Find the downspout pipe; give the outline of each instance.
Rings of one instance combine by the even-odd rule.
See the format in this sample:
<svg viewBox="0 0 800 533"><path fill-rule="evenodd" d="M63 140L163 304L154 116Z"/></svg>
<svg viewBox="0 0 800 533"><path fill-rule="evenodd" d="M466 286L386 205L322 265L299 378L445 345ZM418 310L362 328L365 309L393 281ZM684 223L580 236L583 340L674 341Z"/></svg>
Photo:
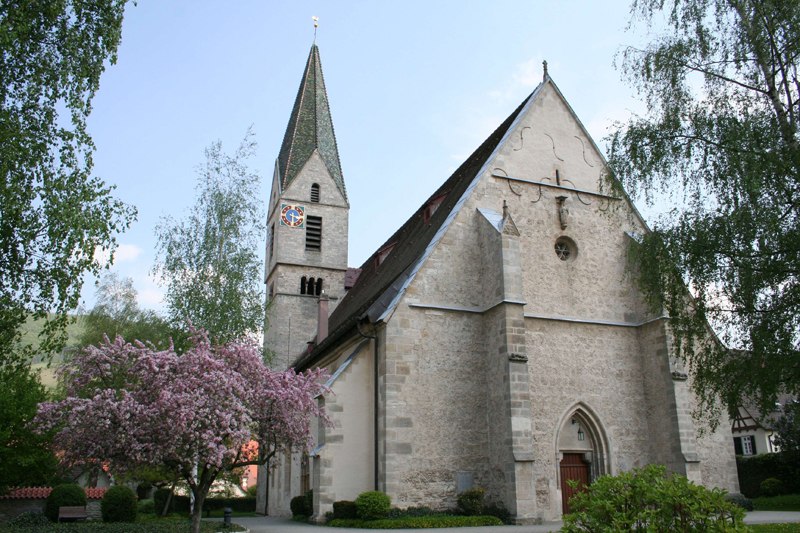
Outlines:
<svg viewBox="0 0 800 533"><path fill-rule="evenodd" d="M379 434L378 429L378 408L379 404L378 377L378 339L377 335L368 335L362 332L361 327L361 320L356 323L358 333L361 337L372 340L373 348L373 456L373 482L375 491L379 491L379 482L378 466L379 460L378 456L379 446L378 438Z"/></svg>

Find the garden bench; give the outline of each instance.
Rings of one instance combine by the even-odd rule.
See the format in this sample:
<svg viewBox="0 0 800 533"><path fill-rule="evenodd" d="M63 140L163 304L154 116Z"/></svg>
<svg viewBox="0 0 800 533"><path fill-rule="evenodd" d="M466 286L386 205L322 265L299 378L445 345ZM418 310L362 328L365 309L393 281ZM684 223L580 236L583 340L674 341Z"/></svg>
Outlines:
<svg viewBox="0 0 800 533"><path fill-rule="evenodd" d="M86 520L88 517L87 511L85 506L60 506L59 509L58 518L58 522L61 522L63 520Z"/></svg>

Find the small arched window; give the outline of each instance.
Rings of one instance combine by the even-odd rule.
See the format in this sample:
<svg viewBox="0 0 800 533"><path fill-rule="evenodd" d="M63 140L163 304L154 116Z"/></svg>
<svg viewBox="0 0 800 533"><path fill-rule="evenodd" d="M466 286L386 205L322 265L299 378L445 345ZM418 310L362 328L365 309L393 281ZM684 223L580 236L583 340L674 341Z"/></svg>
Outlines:
<svg viewBox="0 0 800 533"><path fill-rule="evenodd" d="M321 278L317 278L315 290L315 295L317 295L318 296L322 294L323 285L323 281Z"/></svg>
<svg viewBox="0 0 800 533"><path fill-rule="evenodd" d="M307 280L306 275L301 278L300 290L300 294L306 294Z"/></svg>
<svg viewBox="0 0 800 533"><path fill-rule="evenodd" d="M311 185L310 200L311 202L318 203L320 200L320 188L319 184L315 183Z"/></svg>

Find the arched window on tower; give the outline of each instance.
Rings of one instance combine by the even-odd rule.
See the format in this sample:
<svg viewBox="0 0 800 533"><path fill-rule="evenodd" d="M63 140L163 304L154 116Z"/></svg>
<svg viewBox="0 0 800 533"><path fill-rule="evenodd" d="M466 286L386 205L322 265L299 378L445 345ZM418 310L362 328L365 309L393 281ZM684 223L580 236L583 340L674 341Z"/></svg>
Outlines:
<svg viewBox="0 0 800 533"><path fill-rule="evenodd" d="M320 200L320 188L319 184L315 183L311 184L310 201L314 203L318 203Z"/></svg>
<svg viewBox="0 0 800 533"><path fill-rule="evenodd" d="M302 276L301 279L300 290L300 294L306 294L307 284L307 280L306 276Z"/></svg>
<svg viewBox="0 0 800 533"><path fill-rule="evenodd" d="M310 295L314 295L316 281L314 277L309 277L305 294Z"/></svg>
<svg viewBox="0 0 800 533"><path fill-rule="evenodd" d="M323 282L322 278L317 278L315 290L315 295L320 296L322 293L323 286Z"/></svg>

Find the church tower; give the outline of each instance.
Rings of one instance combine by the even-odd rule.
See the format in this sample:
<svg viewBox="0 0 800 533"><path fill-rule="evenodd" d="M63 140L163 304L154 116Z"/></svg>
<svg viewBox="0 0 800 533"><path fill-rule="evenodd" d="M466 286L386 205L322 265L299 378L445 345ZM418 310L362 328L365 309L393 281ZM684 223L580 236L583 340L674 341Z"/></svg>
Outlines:
<svg viewBox="0 0 800 533"><path fill-rule="evenodd" d="M317 334L319 322L324 320L323 333L327 325L327 316L343 296L348 255L348 228L349 206L322 71L318 47L314 44L311 49L275 167L268 212L268 238L266 254L265 279L267 291L265 347L272 355L271 367L283 370L298 356L305 352Z"/></svg>

